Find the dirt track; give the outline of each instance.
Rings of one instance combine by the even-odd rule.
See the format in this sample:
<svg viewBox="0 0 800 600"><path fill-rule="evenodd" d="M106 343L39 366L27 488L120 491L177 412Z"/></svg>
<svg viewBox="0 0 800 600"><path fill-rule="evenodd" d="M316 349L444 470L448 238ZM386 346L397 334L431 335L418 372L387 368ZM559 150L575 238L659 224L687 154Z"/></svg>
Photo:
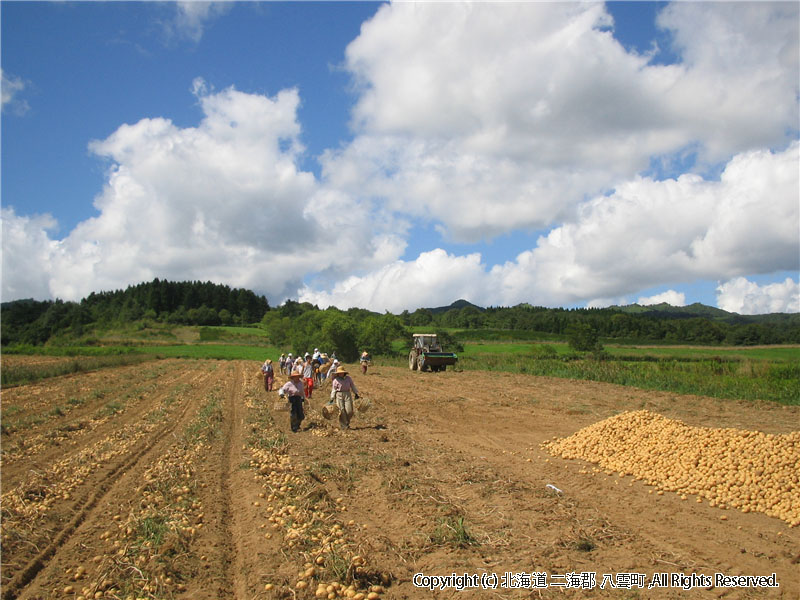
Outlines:
<svg viewBox="0 0 800 600"><path fill-rule="evenodd" d="M642 483L594 472L591 465L549 456L539 445L622 411L646 408L694 425L745 428L780 434L797 428L799 409L655 393L603 384L494 373L413 373L401 368L374 367L367 376L353 373L358 387L374 403L368 412L357 415L351 431L340 432L318 412L328 394L316 392L301 433L290 433L288 413L272 410L276 395L264 392L255 363L174 360L65 377L3 391L2 483L3 487L2 568L3 598L313 598L320 582L358 583L351 596L374 594L381 598L592 597L685 598L800 598L800 531L766 515L724 511L670 494L658 496ZM779 589L647 589L655 573L777 575ZM499 577L496 590L426 591L411 583L416 573L441 576L466 573ZM511 589L499 580L505 574L547 573L548 588ZM645 588L599 589L605 573L625 587L625 573L645 574ZM589 573L596 573L592 589L557 586L589 584Z"/></svg>

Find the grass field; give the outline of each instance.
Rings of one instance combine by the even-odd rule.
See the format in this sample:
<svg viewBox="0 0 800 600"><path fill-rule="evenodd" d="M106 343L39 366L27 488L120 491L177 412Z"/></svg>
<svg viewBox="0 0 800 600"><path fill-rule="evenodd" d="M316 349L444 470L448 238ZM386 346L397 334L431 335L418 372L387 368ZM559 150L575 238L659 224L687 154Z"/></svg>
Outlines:
<svg viewBox="0 0 800 600"><path fill-rule="evenodd" d="M779 361L784 360L790 361L800 359L800 348L783 346L763 347L726 347L652 346L606 345L604 351L615 358L631 357L650 357L662 359L711 359L715 358L730 359ZM567 355L573 352L567 343L483 342L464 342L464 351L460 353L460 357L475 357L483 355L520 355L541 354L542 348L551 348L559 355Z"/></svg>
<svg viewBox="0 0 800 600"><path fill-rule="evenodd" d="M800 405L800 352L799 348L781 347L733 348L608 346L599 357L574 353L566 343L495 342L464 342L464 352L459 352L458 370L484 370L606 382L648 389L732 399L773 401L789 405ZM401 356L386 362L396 366L407 364L406 358Z"/></svg>
<svg viewBox="0 0 800 600"><path fill-rule="evenodd" d="M281 351L273 346L261 346L226 344L205 344L166 346L143 346L140 350L145 353L154 354L160 357L171 358L206 359L239 360L256 360L262 362L269 357L276 361Z"/></svg>

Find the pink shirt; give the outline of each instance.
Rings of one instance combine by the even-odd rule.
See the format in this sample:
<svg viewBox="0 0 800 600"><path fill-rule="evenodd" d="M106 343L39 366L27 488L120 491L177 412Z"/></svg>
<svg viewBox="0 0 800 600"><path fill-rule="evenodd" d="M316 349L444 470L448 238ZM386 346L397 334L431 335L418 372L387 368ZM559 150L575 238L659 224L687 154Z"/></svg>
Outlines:
<svg viewBox="0 0 800 600"><path fill-rule="evenodd" d="M291 379L281 387L279 391L282 392L288 396L304 396L304 382L300 381L295 382L295 381Z"/></svg>
<svg viewBox="0 0 800 600"><path fill-rule="evenodd" d="M347 375L343 377L334 377L332 383L332 390L335 392L346 392L351 390L358 395L359 392L352 379L349 375Z"/></svg>

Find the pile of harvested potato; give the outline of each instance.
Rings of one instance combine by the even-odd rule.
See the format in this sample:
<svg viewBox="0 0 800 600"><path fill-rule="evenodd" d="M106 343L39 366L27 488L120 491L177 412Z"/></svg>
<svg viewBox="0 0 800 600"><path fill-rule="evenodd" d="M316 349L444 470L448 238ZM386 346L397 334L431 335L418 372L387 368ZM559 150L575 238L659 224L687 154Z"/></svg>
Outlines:
<svg viewBox="0 0 800 600"><path fill-rule="evenodd" d="M553 454L568 459L580 459L595 463L607 471L632 476L662 490L698 496L698 503L705 497L711 506L739 509L743 512L761 512L788 522L792 527L800 525L800 432L779 435L729 428L693 427L646 410L622 413L589 426L566 438L545 443L544 447Z"/></svg>

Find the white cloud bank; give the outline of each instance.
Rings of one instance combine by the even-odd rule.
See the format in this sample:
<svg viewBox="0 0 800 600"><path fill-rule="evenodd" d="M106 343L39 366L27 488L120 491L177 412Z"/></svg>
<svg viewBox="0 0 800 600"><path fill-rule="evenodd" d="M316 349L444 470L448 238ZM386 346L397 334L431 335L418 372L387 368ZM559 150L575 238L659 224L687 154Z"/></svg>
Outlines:
<svg viewBox="0 0 800 600"><path fill-rule="evenodd" d="M113 289L158 277L176 280L213 280L264 291L279 298L295 293L305 273L366 268L394 259L403 251L403 243L369 215L369 208L330 190L321 189L311 174L297 169L296 162L303 149L299 141L300 126L295 117L300 97L296 90L284 90L273 98L242 93L232 88L211 95L200 80L193 85L205 116L198 127L180 129L167 119L144 119L133 125L123 125L105 140L91 142L92 152L111 161L106 187L94 202L101 215L80 223L64 240L50 241L46 231L53 226L52 219L19 217L11 210L3 212L4 240L4 296L18 297L29 266L37 256L40 268L34 270L40 283L29 288L38 296L45 280L50 296L78 300L93 291Z"/></svg>
<svg viewBox="0 0 800 600"><path fill-rule="evenodd" d="M798 213L798 4L778 3L678 3L665 6L658 22L672 32L684 62L669 66L649 64L649 57L625 52L609 32L612 22L601 3L403 3L382 6L346 50L346 66L358 84L351 143L323 154L321 180L297 167L302 152L298 91L290 88L270 97L228 89L216 93L198 79L193 88L205 115L197 127L180 128L163 118L143 119L91 144L91 151L110 162L107 183L94 203L101 214L80 224L63 241L48 238L52 220L3 211L3 297L37 296L46 288L51 296L75 300L94 290L113 289L153 278L214 280L266 293L273 303L295 296L319 304L395 311L445 304L461 296L478 304L600 305L606 300L700 279L735 282L752 275L800 269L800 217ZM503 264L486 265L477 251L461 257L440 248L401 262L410 227L434 225L446 239L469 242L521 230L550 229L532 248ZM694 153L699 166L724 165L719 180L688 173L661 181L640 175L654 162L678 164ZM752 292L743 295L739 312L766 305ZM728 302L744 284L722 284L720 302ZM184 15L201 27L212 12ZM26 286L26 270L41 264Z"/></svg>
<svg viewBox="0 0 800 600"><path fill-rule="evenodd" d="M574 218L576 208L588 198L612 189L650 167L651 160L696 153L702 164L713 164L754 147L784 148L790 140L787 131L796 127L798 81L797 8L794 4L683 3L669 4L660 17L661 25L673 32L686 62L679 65L652 65L648 57L626 52L607 29L613 24L602 3L401 3L383 6L347 49L346 64L362 90L352 117L358 135L351 145L325 155L325 174L334 186L386 198L387 208L440 222L442 231L458 242L472 242L515 230L535 230Z"/></svg>
<svg viewBox="0 0 800 600"><path fill-rule="evenodd" d="M693 174L665 181L637 178L620 186L611 196L599 196L580 206L576 221L555 228L546 236L540 237L536 247L517 256L515 260L490 268L482 265L480 255L452 256L441 250L421 255L415 262L397 262L365 277L352 277L329 292L305 289L300 297L321 305L366 306L379 310L395 311L425 305L430 306L430 292L419 300L420 290L433 286L452 299L463 298L482 305L511 305L523 302L547 305L568 305L584 302L599 306L613 303L605 300L667 283L701 279L724 280L750 273L767 273L779 270L798 270L800 257L800 210L798 204L800 145L794 142L785 152L754 151L738 155L729 162L718 181L707 181Z"/></svg>
<svg viewBox="0 0 800 600"><path fill-rule="evenodd" d="M740 276L717 287L718 297L718 306L724 310L741 314L758 314L782 312L800 312L800 283L787 278L782 282L761 286Z"/></svg>

